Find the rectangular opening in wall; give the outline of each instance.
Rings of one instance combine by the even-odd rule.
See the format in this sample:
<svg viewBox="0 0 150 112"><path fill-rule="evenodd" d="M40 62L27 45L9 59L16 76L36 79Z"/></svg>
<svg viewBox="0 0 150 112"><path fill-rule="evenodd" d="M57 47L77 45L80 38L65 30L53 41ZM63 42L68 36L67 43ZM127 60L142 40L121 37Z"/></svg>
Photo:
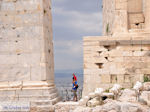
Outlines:
<svg viewBox="0 0 150 112"><path fill-rule="evenodd" d="M100 70L101 69L103 68L103 63L96 63L96 64Z"/></svg>
<svg viewBox="0 0 150 112"><path fill-rule="evenodd" d="M146 82L150 82L150 74L145 74L143 79L145 83Z"/></svg>
<svg viewBox="0 0 150 112"><path fill-rule="evenodd" d="M131 79L129 74L125 74L124 77L124 82L127 83L131 82Z"/></svg>
<svg viewBox="0 0 150 112"><path fill-rule="evenodd" d="M111 83L117 83L117 79L118 81L117 76L117 75L111 75Z"/></svg>

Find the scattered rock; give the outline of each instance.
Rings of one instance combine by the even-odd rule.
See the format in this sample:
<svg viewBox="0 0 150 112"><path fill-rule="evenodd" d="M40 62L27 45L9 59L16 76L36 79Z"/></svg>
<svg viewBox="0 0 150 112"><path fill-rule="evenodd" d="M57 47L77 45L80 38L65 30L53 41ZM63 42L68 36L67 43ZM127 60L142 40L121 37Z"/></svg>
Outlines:
<svg viewBox="0 0 150 112"><path fill-rule="evenodd" d="M150 91L142 91L142 92L140 96L140 100L141 99L146 102L147 105L150 105L149 101L150 103Z"/></svg>
<svg viewBox="0 0 150 112"><path fill-rule="evenodd" d="M73 112L93 112L91 108L87 107L80 107L76 108Z"/></svg>
<svg viewBox="0 0 150 112"><path fill-rule="evenodd" d="M88 97L89 96L91 98L95 98L96 97L96 93L89 93Z"/></svg>
<svg viewBox="0 0 150 112"><path fill-rule="evenodd" d="M136 100L136 94L135 90L129 89L125 89L120 92L120 88L121 87L117 86L113 88L117 88L117 94L120 93L122 94L118 100L115 100L113 99L115 92L111 93L104 93L102 89L98 89L94 92L93 93L89 93L89 95L80 100L78 104L78 102L71 102L59 103L55 105L55 112L150 112L150 91L142 91L141 86L141 83L138 83L135 87L134 89L137 89L141 93L138 100ZM149 90L150 83L146 83L148 84L144 84L144 90ZM114 90L116 89L111 89ZM138 86L139 84L140 86Z"/></svg>
<svg viewBox="0 0 150 112"><path fill-rule="evenodd" d="M56 104L55 107L55 112L68 112L72 111L79 106L79 103L77 102L60 102Z"/></svg>
<svg viewBox="0 0 150 112"><path fill-rule="evenodd" d="M139 98L138 101L140 103L143 105L147 105L147 101L143 100L145 99Z"/></svg>
<svg viewBox="0 0 150 112"><path fill-rule="evenodd" d="M102 97L105 96L108 98L112 98L113 100L114 94L115 93L104 93L103 92Z"/></svg>
<svg viewBox="0 0 150 112"><path fill-rule="evenodd" d="M150 82L145 82L143 85L143 90L146 91L150 91Z"/></svg>
<svg viewBox="0 0 150 112"><path fill-rule="evenodd" d="M101 104L102 103L99 98L100 97L97 97L87 102L87 106L90 107L94 107Z"/></svg>
<svg viewBox="0 0 150 112"><path fill-rule="evenodd" d="M110 92L114 93L114 99L118 99L118 98L121 88L122 87L118 84L114 84L112 88L111 87Z"/></svg>
<svg viewBox="0 0 150 112"><path fill-rule="evenodd" d="M126 89L122 91L122 95L120 96L119 101L123 101L132 102L136 102L136 95L134 90Z"/></svg>

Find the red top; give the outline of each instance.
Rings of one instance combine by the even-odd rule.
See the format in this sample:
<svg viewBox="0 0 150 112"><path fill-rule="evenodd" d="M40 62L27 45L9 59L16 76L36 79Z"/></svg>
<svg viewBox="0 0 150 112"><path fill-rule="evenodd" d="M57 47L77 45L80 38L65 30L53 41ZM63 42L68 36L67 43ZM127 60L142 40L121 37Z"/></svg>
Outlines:
<svg viewBox="0 0 150 112"><path fill-rule="evenodd" d="M77 81L77 78L73 72L73 76L76 81Z"/></svg>

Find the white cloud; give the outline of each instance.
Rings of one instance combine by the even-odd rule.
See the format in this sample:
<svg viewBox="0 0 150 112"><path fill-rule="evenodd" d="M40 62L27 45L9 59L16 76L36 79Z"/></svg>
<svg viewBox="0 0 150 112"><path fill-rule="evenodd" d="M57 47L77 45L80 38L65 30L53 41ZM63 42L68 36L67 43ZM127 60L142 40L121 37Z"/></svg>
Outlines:
<svg viewBox="0 0 150 112"><path fill-rule="evenodd" d="M56 50L55 53L56 54L55 59L55 69L58 70L75 70L79 69L78 70L82 68L83 63L82 62L83 58L82 57L83 53L82 55L82 42L77 40L72 40L70 41L64 40L62 41L55 41L54 44L56 48L54 49Z"/></svg>
<svg viewBox="0 0 150 112"><path fill-rule="evenodd" d="M82 48L83 50L82 42L78 40L65 40L61 41L54 41L54 45L58 48L57 49L56 53L62 53L77 56L75 55L80 55L81 57L82 53Z"/></svg>
<svg viewBox="0 0 150 112"><path fill-rule="evenodd" d="M98 13L85 13L81 12L83 13L76 11L72 11L66 10L68 11L61 9L63 8L55 8L54 10L54 14L61 16L59 17L64 17L66 18L61 21L61 19L59 19L59 21L54 24L57 26L61 26L70 27L75 30L78 31L82 32L86 32L91 33L89 32L95 33L99 33L101 29L102 24L101 20L102 16L102 14L97 12Z"/></svg>

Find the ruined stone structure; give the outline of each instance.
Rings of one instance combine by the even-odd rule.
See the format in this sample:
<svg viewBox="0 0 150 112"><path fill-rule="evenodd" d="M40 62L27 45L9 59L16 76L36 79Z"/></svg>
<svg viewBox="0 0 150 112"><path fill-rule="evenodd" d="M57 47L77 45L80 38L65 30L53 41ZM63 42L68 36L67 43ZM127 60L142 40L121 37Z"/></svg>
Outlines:
<svg viewBox="0 0 150 112"><path fill-rule="evenodd" d="M4 101L29 102L30 106L41 106L45 104L50 105L56 103L59 99L57 92L55 88L54 79L54 69L53 48L52 29L51 4L50 0L0 0L0 102Z"/></svg>
<svg viewBox="0 0 150 112"><path fill-rule="evenodd" d="M106 88L110 88L115 83L121 84L124 87L132 87L136 81L144 81L144 77L150 77L150 0L103 0L103 36L91 37L93 36L86 37L83 39L84 43L84 75L83 96L84 96L93 91L99 87Z"/></svg>

